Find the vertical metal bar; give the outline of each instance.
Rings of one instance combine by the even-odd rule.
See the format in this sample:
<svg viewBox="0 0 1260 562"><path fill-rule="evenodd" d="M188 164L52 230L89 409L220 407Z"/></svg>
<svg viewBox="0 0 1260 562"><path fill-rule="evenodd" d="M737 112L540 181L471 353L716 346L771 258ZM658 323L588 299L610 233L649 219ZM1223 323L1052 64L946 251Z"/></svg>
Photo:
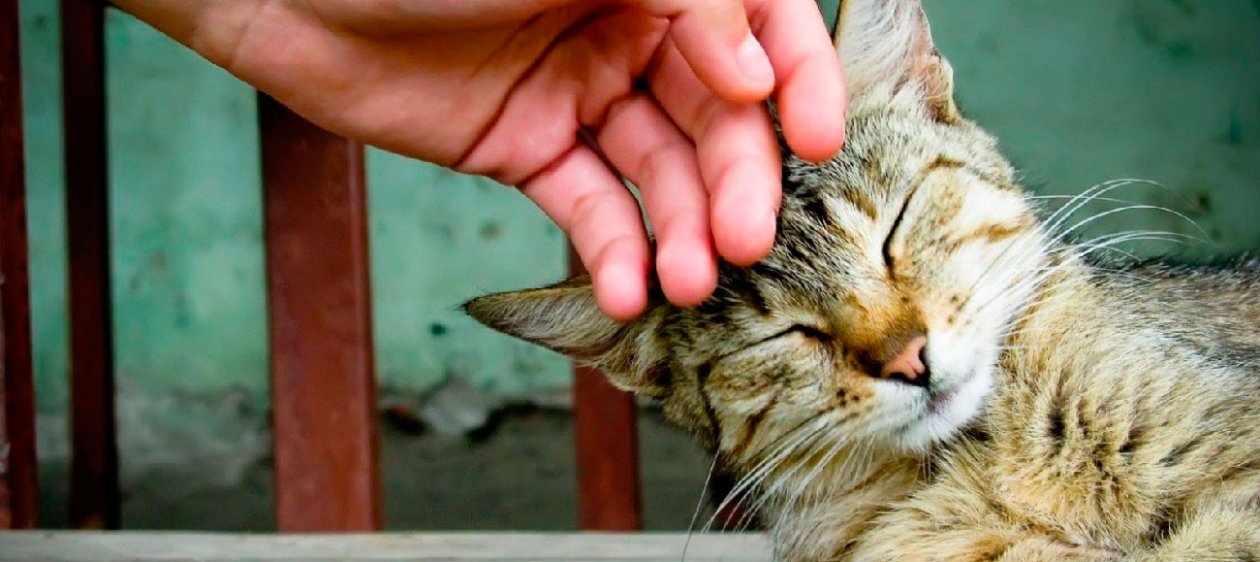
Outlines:
<svg viewBox="0 0 1260 562"><path fill-rule="evenodd" d="M574 366L574 413L579 501L579 526L584 530L609 531L633 531L642 529L642 513L639 475L636 408L631 394L615 388L599 370ZM577 275L583 272L580 259L570 247L570 272Z"/></svg>
<svg viewBox="0 0 1260 562"><path fill-rule="evenodd" d="M109 257L108 173L107 162L104 39L104 4L85 0L61 0L65 167L67 219L70 339L72 453L70 523L74 528L115 529L119 523L119 500L115 424L113 354Z"/></svg>
<svg viewBox="0 0 1260 562"><path fill-rule="evenodd" d="M375 399L366 208L362 146L315 127L265 95L258 96L262 146L276 480L277 520L281 531L345 531L378 529L382 524L375 416Z"/></svg>
<svg viewBox="0 0 1260 562"><path fill-rule="evenodd" d="M18 529L33 528L37 520L38 482L34 422L33 373L31 349L28 260L28 241L26 214L18 7L17 0L0 0L0 529Z"/></svg>

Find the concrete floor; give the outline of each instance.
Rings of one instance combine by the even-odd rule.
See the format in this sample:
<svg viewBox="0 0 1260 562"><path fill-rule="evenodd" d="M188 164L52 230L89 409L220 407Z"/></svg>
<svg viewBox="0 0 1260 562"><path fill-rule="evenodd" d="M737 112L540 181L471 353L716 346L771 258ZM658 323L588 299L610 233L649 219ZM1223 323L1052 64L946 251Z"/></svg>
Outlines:
<svg viewBox="0 0 1260 562"><path fill-rule="evenodd" d="M492 431L476 439L409 432L387 422L381 426L381 457L387 529L398 530L573 530L577 521L572 422L568 411L542 409L509 413ZM215 480L216 467L175 463L148 467L141 477L123 480L123 526L128 529L161 529L267 531L275 527L271 511L272 475L269 457L260 457L247 465L238 478ZM689 526L711 459L685 434L667 425L655 411L647 410L640 415L640 446L646 528L650 530L684 530ZM43 474L43 526L64 526L68 476L64 460L45 463Z"/></svg>

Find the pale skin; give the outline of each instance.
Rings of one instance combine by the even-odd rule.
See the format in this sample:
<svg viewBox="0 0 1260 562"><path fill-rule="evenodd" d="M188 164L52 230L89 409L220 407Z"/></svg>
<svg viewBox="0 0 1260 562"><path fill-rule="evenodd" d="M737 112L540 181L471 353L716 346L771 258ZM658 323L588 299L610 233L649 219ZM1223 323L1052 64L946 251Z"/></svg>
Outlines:
<svg viewBox="0 0 1260 562"><path fill-rule="evenodd" d="M569 235L592 277L599 308L617 320L631 319L645 309L653 259L662 292L681 307L698 304L715 289L717 259L748 266L765 256L773 243L781 190L779 150L764 99L776 101L787 142L795 154L814 161L829 158L842 146L845 93L840 67L814 0L118 0L117 5L328 130L391 151L518 187ZM625 178L638 188L658 244L653 255L637 204L620 179Z"/></svg>

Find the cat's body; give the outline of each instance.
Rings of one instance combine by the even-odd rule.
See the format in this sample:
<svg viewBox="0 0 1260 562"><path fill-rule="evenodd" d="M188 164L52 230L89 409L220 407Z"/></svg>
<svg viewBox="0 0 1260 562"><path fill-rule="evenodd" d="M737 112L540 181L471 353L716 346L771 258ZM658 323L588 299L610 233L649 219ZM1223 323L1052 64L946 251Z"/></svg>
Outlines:
<svg viewBox="0 0 1260 562"><path fill-rule="evenodd" d="M468 304L469 312L492 327L598 365L620 386L660 399L667 417L696 434L739 481L732 493L769 528L781 559L792 561L1260 560L1260 267L1250 261L1217 268L1177 268L1152 264L1116 271L1094 264L1091 256L1117 239L1072 244L1075 205L1040 219L990 136L960 116L952 100L952 72L934 50L921 11L914 0L845 0L836 40L852 95L845 151L820 165L788 159L777 243L768 258L747 269L723 267L715 296L692 310L658 303L642 317L624 325L601 316L583 279L543 289L483 297ZM1081 199L1105 197L1106 185Z"/></svg>

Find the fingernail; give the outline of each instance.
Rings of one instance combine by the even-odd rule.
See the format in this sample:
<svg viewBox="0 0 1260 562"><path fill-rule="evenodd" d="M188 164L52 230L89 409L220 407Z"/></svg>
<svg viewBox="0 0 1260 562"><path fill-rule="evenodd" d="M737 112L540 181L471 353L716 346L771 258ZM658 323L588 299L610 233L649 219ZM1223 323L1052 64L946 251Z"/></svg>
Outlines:
<svg viewBox="0 0 1260 562"><path fill-rule="evenodd" d="M750 32L745 38L739 47L737 54L737 61L746 78L760 86L772 86L775 79L773 68L761 45Z"/></svg>

